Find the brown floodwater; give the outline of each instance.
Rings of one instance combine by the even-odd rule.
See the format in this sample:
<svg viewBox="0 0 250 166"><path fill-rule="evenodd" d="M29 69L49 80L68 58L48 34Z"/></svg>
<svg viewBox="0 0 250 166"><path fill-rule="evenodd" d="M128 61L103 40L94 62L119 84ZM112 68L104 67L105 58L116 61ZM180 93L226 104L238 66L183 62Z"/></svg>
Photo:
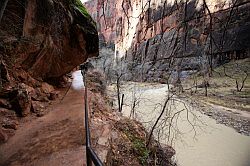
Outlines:
<svg viewBox="0 0 250 166"><path fill-rule="evenodd" d="M154 133L155 138L158 138L161 143L172 145L176 151L175 160L179 166L250 166L250 137L238 133L233 129L222 124L218 124L215 120L199 112L199 110L188 105L184 102L176 97L172 97L174 98L168 102L166 109ZM135 118L142 122L149 131L162 110L162 105L166 99L168 89L167 85L145 84L132 83L130 82L123 86L122 91L125 95L125 105L123 109L123 114L126 116L130 116L131 112L131 104L134 98L140 98L135 110Z"/></svg>

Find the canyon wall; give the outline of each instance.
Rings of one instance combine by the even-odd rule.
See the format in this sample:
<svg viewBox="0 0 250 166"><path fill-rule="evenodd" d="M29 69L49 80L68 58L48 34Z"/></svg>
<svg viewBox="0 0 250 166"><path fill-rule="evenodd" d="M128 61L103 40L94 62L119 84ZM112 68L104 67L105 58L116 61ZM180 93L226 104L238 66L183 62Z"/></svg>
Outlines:
<svg viewBox="0 0 250 166"><path fill-rule="evenodd" d="M0 125L0 143L3 137L2 130L2 125L7 133L13 133L11 129L16 129L16 115L21 116L26 116L32 112L39 116L43 115L44 111L50 100L55 99L58 93L51 84L60 86L62 82L66 82L64 75L69 73L80 64L86 61L88 57L98 56L99 50L99 41L95 23L79 0L8 0L6 8L1 8L1 14L3 10L3 16L0 22Z"/></svg>
<svg viewBox="0 0 250 166"><path fill-rule="evenodd" d="M96 56L98 53L98 38L94 22L88 17L81 13L81 9L74 5L74 1L36 1L38 0L25 1L9 0L0 26L2 48L11 47L16 47L13 49L5 49L5 54L11 59L15 60L15 65L20 67L37 79L41 79L41 80L60 77L69 72L76 66L85 61L89 57Z"/></svg>
<svg viewBox="0 0 250 166"><path fill-rule="evenodd" d="M179 64L183 70L196 69L204 65L203 63L213 63L213 65L235 58L244 58L250 56L250 25L250 5L249 1L245 0L228 1L224 0L198 0L176 1L153 0L149 1L144 0L120 0L116 1L112 0L107 1L91 0L86 3L86 7L97 22L99 35L105 44L113 43L115 46L115 54L116 58L123 58L133 62L135 73L144 73L142 77L146 77L152 73L155 78L160 78L164 70L167 70L170 59L175 58L175 62ZM142 69L145 71L140 71Z"/></svg>

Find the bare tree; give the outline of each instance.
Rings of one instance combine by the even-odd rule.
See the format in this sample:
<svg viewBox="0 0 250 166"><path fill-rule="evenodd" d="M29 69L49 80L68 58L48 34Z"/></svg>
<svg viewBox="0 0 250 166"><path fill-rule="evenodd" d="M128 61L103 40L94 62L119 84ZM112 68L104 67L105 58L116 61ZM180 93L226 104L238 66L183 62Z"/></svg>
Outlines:
<svg viewBox="0 0 250 166"><path fill-rule="evenodd" d="M248 69L241 69L238 63L236 61L234 65L234 66L236 70L236 73L231 71L227 72L228 67L227 69L226 65L223 65L223 71L225 76L229 78L234 80L235 82L236 90L237 92L241 92L244 87L245 83L245 82L247 79L249 75L249 71L246 70Z"/></svg>
<svg viewBox="0 0 250 166"><path fill-rule="evenodd" d="M163 132L161 126L168 127L169 136L171 131L179 132L176 126L180 114L184 112L186 113L186 118L195 132L195 125L189 119L191 113L195 118L195 115L185 105L185 108L177 111L173 103L177 101L175 97L178 94L170 88L172 82L171 77L177 73L176 82L176 86L179 87L179 91L183 91L181 75L183 57L189 56L187 53L188 49L189 35L189 30L191 26L189 22L199 18L199 19L204 18L203 26L204 32L200 33L204 35L205 40L197 39L199 44L196 46L204 49L199 54L200 62L199 67L195 73L193 86L196 93L199 86L197 78L199 73L202 78L202 87L205 91L204 95L208 96L211 76L214 69L213 60L215 52L223 54L223 48L226 42L226 34L228 30L230 22L234 14L238 1L234 0L228 10L229 16L224 20L219 20L226 23L224 27L220 42L216 41L215 34L216 29L214 23L220 19L210 10L209 5L206 0L203 0L203 5L197 16L189 16L188 6L191 1L190 0L180 1L174 0L174 7L170 8L170 13L177 10L178 15L175 27L171 27L174 32L170 38L171 38L170 42L164 40L164 34L167 28L164 24L164 19L166 16L166 10L168 2L165 0L163 3L163 7L160 20L161 26L160 41L167 45L166 52L162 57L158 57L159 47L156 47L155 52L150 55L148 50L151 43L150 42L147 36L147 31L152 21L151 18L151 9L152 1L148 0L142 7L140 15L137 16L140 20L138 27L141 27L141 31L137 32L137 36L135 36L134 47L132 53L131 72L138 80L137 75L142 82L149 81L149 74L155 67L156 69L158 63L163 63L169 65L165 72L166 80L168 88L168 94L163 103L160 103L161 109L157 118L153 120L152 127L151 125L147 144L148 146L156 130L159 133ZM121 84L122 77L127 74L128 70L126 70L123 74L118 72L114 73L117 92L118 108L121 113L122 109L123 101L122 99L124 95L121 93L122 89ZM241 91L244 87L245 82L247 79L249 74L245 70L243 79L239 79L232 76L225 72L225 74L230 78L235 79L237 91ZM127 1L122 1L122 9L125 15L126 21L122 27L124 28L126 23L128 29L131 24L130 18L132 18L130 10L126 6ZM133 91L132 94L133 98L132 100L130 117L134 117L136 107L141 100L136 97ZM145 52L139 54L140 57L136 57L139 43L143 41L147 42L144 51ZM148 55L153 58L147 58Z"/></svg>
<svg viewBox="0 0 250 166"><path fill-rule="evenodd" d="M118 103L118 108L119 112L123 112L122 111L123 104L124 94L122 94L122 99L121 96L121 86L120 88L121 84L122 75L123 76L125 74L121 73L115 72L116 80L117 97Z"/></svg>
<svg viewBox="0 0 250 166"><path fill-rule="evenodd" d="M136 89L135 85L132 91L132 95L131 108L130 116L128 117L133 118L137 117L136 116L136 109L139 105L141 101L142 92L141 94L138 94L136 90Z"/></svg>
<svg viewBox="0 0 250 166"><path fill-rule="evenodd" d="M167 105L172 96L168 96L166 100L165 101L160 114L156 120L151 130L148 138L146 146L147 145L148 146L150 144L153 133L159 121L162 117L164 113L166 110Z"/></svg>

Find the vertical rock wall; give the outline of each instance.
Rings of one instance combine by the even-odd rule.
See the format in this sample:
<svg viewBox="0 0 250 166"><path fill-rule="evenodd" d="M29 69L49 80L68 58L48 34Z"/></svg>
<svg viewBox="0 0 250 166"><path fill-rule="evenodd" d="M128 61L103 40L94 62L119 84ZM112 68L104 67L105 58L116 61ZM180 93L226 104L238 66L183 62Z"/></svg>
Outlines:
<svg viewBox="0 0 250 166"><path fill-rule="evenodd" d="M13 0L9 0L1 22L0 30L2 46L6 48L8 44L16 48L10 48L3 52L8 58L4 59L14 59L16 67L20 67L37 79L44 79L60 77L69 72L76 66L85 61L88 57L97 56L98 52L98 38L95 26L91 18L84 15L79 8L75 5L76 1L75 0L69 1L51 1L47 0L43 1L33 0L28 1L24 0L19 1ZM9 61L8 63L13 63Z"/></svg>
<svg viewBox="0 0 250 166"><path fill-rule="evenodd" d="M250 40L250 36L248 32L250 31L250 3L246 0L226 1L204 0L171 1L157 0L146 1L140 0L128 0L108 1L93 1L86 2L87 7L98 23L98 31L104 42L109 43L114 43L119 56L133 62L135 73L141 72L145 80L152 74L154 78L161 79L163 73L168 70L168 63L174 58L175 63L179 63L181 70L193 70L201 68L206 63L211 63L214 65L225 62L226 60L244 58L249 56ZM214 61L212 62L204 62L206 61Z"/></svg>
<svg viewBox="0 0 250 166"><path fill-rule="evenodd" d="M232 1L223 1L207 0L205 5L202 0L189 0L187 3L175 1L163 1L153 0L149 1L135 0L128 1L124 0L113 1L115 0L103 1L93 0L86 3L86 6L95 20L98 22L98 28L99 34L105 42L112 42L116 44L118 50L124 53L134 47L138 47L145 42L156 39L155 42L149 44L157 43L161 45L170 44L167 42L161 43L157 39L157 34L168 38L172 37L174 31L178 30L179 32L183 34L185 30L182 24L186 24L188 44L190 49L197 47L197 40L200 40L203 44L207 38L210 19L209 12L215 18L212 20L214 35L219 40L224 30L224 26L228 26L225 29L231 34L227 34L228 38L234 33L240 35L235 36L239 42L244 43L247 41L248 43L241 46L235 43L233 47L239 47L240 50L249 47L249 36L242 37L240 32L245 32L249 27L249 2L244 0ZM227 49L232 45L224 44ZM191 54L189 50L187 54Z"/></svg>
<svg viewBox="0 0 250 166"><path fill-rule="evenodd" d="M0 26L0 143L6 140L7 136L11 136L17 125L16 116L26 116L33 113L38 116L42 116L49 101L55 99L58 92L49 84L58 85L63 80L63 76L71 71L80 64L84 62L90 57L97 56L99 52L99 45L98 34L95 23L79 0L9 0L3 14Z"/></svg>

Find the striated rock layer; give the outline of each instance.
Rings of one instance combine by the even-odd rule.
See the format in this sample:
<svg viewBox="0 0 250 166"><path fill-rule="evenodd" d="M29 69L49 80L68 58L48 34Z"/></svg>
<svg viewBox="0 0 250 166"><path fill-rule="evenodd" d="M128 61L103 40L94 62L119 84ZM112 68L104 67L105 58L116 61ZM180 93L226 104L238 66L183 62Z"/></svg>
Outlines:
<svg viewBox="0 0 250 166"><path fill-rule="evenodd" d="M112 0L106 1L97 0L87 1L86 6L93 17L98 23L98 29L100 37L105 44L114 43L116 48L116 52L115 56L119 58L123 57L133 62L138 69L145 69L142 73L146 76L149 72L156 74L154 78L159 78L171 58L178 58L175 60L182 68L189 69L196 69L202 66L201 62L209 56L212 60L213 64L222 63L227 60L244 58L250 56L250 36L248 32L250 31L250 5L249 1L245 0L228 1L224 0L220 1L210 0L165 1L153 0L149 1L143 0L120 0L116 1ZM159 71L157 75L156 69Z"/></svg>

